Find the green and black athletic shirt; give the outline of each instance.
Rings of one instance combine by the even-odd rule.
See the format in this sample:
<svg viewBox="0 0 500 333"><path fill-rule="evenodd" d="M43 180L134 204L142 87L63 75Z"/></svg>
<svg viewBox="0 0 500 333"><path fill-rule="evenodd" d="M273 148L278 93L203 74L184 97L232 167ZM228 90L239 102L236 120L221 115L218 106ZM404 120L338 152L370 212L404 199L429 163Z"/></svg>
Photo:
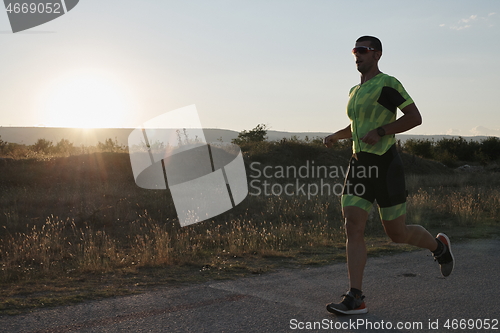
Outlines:
<svg viewBox="0 0 500 333"><path fill-rule="evenodd" d="M351 121L351 127L354 153L365 152L381 155L385 153L395 142L395 135L385 135L376 145L370 145L361 141L361 138L370 131L379 127L395 121L396 117L397 109L401 109L413 103L413 101L397 78L381 73L361 85L357 85L350 89L349 100L347 107L347 114Z"/></svg>

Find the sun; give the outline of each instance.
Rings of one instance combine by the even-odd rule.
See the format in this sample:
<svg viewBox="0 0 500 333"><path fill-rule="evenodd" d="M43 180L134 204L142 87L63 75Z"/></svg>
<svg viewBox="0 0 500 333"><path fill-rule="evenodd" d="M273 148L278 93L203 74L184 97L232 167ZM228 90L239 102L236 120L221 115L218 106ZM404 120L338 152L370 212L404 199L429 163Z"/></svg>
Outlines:
<svg viewBox="0 0 500 333"><path fill-rule="evenodd" d="M90 128L113 128L122 127L133 111L133 104L130 96L123 84L112 75L103 71L89 70L79 70L64 75L56 79L45 89L43 107L43 113L44 123L51 127Z"/></svg>

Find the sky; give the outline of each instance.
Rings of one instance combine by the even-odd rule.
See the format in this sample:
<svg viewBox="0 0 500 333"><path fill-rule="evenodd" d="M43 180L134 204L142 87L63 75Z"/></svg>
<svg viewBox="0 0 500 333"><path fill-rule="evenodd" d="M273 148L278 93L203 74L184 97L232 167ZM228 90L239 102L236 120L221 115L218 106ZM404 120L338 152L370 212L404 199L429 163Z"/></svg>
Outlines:
<svg viewBox="0 0 500 333"><path fill-rule="evenodd" d="M12 33L6 11L0 9L0 126L95 127L139 127L142 122L167 112L195 104L203 127L243 131L264 123L271 130L295 132L333 132L350 124L345 111L349 89L360 81L351 51L357 38L364 35L378 36L385 50L379 64L381 71L400 79L422 114L424 124L411 130L409 134L500 135L500 106L497 101L500 75L500 4L499 0L383 1L289 0L192 0L188 1L148 0L83 0L68 13L52 21L22 32Z"/></svg>

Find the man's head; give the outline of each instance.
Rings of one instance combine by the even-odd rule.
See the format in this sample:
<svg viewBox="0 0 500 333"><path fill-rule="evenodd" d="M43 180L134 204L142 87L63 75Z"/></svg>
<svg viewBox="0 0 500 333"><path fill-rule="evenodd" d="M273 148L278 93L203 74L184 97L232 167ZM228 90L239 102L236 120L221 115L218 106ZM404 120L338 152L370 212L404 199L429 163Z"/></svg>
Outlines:
<svg viewBox="0 0 500 333"><path fill-rule="evenodd" d="M354 54L358 71L362 73L367 73L375 67L378 71L378 62L382 54L382 45L381 41L377 38L372 36L362 36L356 40L355 48L353 50L353 54Z"/></svg>
<svg viewBox="0 0 500 333"><path fill-rule="evenodd" d="M381 52L382 52L382 44L380 40L376 37L370 36L362 36L356 40L356 43L363 42L369 42L370 46L371 47Z"/></svg>

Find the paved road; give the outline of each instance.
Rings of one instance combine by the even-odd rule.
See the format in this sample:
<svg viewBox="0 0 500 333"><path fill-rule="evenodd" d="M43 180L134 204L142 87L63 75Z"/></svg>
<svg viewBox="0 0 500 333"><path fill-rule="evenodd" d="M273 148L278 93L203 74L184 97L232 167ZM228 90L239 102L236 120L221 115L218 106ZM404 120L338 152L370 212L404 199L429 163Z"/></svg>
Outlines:
<svg viewBox="0 0 500 333"><path fill-rule="evenodd" d="M365 291L369 314L353 316L336 316L325 311L325 304L338 299L347 288L346 264L337 264L316 268L288 270L231 281L205 283L188 287L168 288L144 294L83 303L79 305L41 310L25 315L0 317L0 331L7 332L288 332L293 331L328 332L500 332L500 239L454 244L453 248L457 262L453 275L445 279L440 276L438 266L427 251L422 251L369 259L365 272ZM446 321L455 319L475 319L473 329L445 328ZM476 325L485 324L485 319L496 325L496 330L478 329ZM403 325L399 330L397 325Z"/></svg>

